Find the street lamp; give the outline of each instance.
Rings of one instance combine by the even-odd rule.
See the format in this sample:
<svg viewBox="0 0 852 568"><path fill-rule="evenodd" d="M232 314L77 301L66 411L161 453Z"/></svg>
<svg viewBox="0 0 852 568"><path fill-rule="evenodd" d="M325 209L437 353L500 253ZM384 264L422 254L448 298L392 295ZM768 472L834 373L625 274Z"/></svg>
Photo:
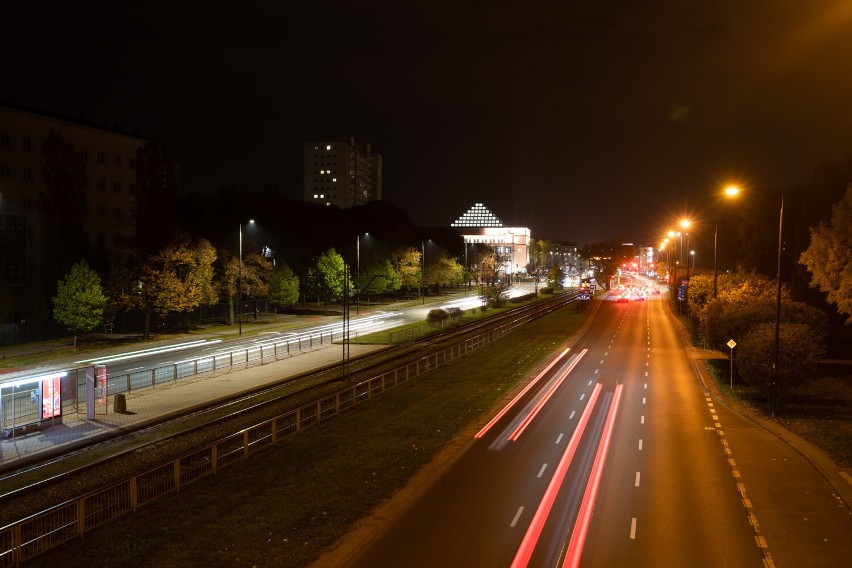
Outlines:
<svg viewBox="0 0 852 568"><path fill-rule="evenodd" d="M713 293L713 299L717 299L717 256L718 234L718 221L715 225L714 234L714 260ZM740 189L737 186L731 185L725 188L724 193L726 197L731 198L735 197L740 193Z"/></svg>
<svg viewBox="0 0 852 568"><path fill-rule="evenodd" d="M360 273L360 238L361 236L359 232L356 238L356 286L358 291L356 299L356 315L360 314L359 313L360 299L360 288L361 284ZM369 233L365 233L364 236L369 236Z"/></svg>
<svg viewBox="0 0 852 568"><path fill-rule="evenodd" d="M239 225L239 258L238 281L238 300L237 304L238 308L239 334L241 337L242 329L242 279L243 255L242 222ZM251 219L247 222L252 225L255 221Z"/></svg>
<svg viewBox="0 0 852 568"><path fill-rule="evenodd" d="M784 202L784 191L780 190L781 195L780 202L778 232L777 259L777 272L775 333L774 339L775 343L772 383L770 397L770 410L772 417L775 417L777 402L777 396L778 380L780 357L780 328L781 306L781 294L782 290L781 277L781 266ZM724 191L727 195L732 197L738 195L740 191L738 187L734 186L730 186ZM751 188L755 190L772 190L775 188Z"/></svg>

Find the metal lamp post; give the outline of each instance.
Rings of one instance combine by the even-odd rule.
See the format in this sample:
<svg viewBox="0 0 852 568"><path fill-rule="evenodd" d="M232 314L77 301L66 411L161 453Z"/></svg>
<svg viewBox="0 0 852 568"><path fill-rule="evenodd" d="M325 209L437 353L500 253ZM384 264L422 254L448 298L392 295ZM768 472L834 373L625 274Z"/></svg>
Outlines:
<svg viewBox="0 0 852 568"><path fill-rule="evenodd" d="M237 303L238 309L239 333L241 337L242 331L242 279L243 257L242 223L239 223L239 250L238 287L237 296L238 294L238 299ZM251 219L247 222L250 224L254 223L254 219Z"/></svg>

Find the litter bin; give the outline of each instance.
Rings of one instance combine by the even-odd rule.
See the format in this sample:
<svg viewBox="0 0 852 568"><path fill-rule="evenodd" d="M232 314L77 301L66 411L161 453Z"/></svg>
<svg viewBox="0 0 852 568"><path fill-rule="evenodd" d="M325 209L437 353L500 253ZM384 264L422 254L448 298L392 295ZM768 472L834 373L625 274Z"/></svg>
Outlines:
<svg viewBox="0 0 852 568"><path fill-rule="evenodd" d="M126 413L127 410L125 394L115 394L114 397L114 406L113 411L116 413Z"/></svg>

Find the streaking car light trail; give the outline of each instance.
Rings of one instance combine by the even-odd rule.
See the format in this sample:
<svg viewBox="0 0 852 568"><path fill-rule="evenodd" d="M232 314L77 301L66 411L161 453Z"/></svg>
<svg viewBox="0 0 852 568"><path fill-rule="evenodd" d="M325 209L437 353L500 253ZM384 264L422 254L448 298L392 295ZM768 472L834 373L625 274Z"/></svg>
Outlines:
<svg viewBox="0 0 852 568"><path fill-rule="evenodd" d="M557 357L534 379L517 395L490 421L473 437L478 440L483 437L490 429L496 423L531 389L535 386L535 384L557 364L571 349L567 348Z"/></svg>
<svg viewBox="0 0 852 568"><path fill-rule="evenodd" d="M509 435L508 439L512 441L516 441L527 427L550 399L565 379L576 366L586 353L588 349L583 349L573 360L570 364L551 385L549 389L544 394L540 396L538 401L513 432Z"/></svg>
<svg viewBox="0 0 852 568"><path fill-rule="evenodd" d="M527 567L550 512L587 425L602 387L601 383L597 383L581 416L563 455L556 468L553 476L535 513L510 568L523 568Z"/></svg>
<svg viewBox="0 0 852 568"><path fill-rule="evenodd" d="M78 361L75 364L93 363L98 364L114 362L160 354L188 349L206 345L219 343L223 340L217 339L215 340L198 340L181 344L148 349L125 353L111 357L98 358Z"/></svg>
<svg viewBox="0 0 852 568"><path fill-rule="evenodd" d="M580 562L594 507L618 411L619 404L623 388L623 384L618 384L615 390L597 452L570 541L564 562L562 563L563 568L576 568Z"/></svg>

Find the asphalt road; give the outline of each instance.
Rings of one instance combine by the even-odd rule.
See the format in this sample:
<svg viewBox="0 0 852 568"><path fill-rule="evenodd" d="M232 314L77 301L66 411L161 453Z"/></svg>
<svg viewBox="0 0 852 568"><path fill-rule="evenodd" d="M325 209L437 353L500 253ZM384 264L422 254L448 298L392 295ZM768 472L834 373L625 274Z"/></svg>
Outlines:
<svg viewBox="0 0 852 568"><path fill-rule="evenodd" d="M645 302L618 303L605 301L590 328L569 353L563 353L481 436L469 441L458 457L413 501L387 518L373 519L379 528L340 564L345 566L472 567L581 565L586 566L839 566L849 559L852 522L848 509L833 493L829 484L793 449L755 423L722 405L705 391L674 322L666 314L663 303L656 298Z"/></svg>

